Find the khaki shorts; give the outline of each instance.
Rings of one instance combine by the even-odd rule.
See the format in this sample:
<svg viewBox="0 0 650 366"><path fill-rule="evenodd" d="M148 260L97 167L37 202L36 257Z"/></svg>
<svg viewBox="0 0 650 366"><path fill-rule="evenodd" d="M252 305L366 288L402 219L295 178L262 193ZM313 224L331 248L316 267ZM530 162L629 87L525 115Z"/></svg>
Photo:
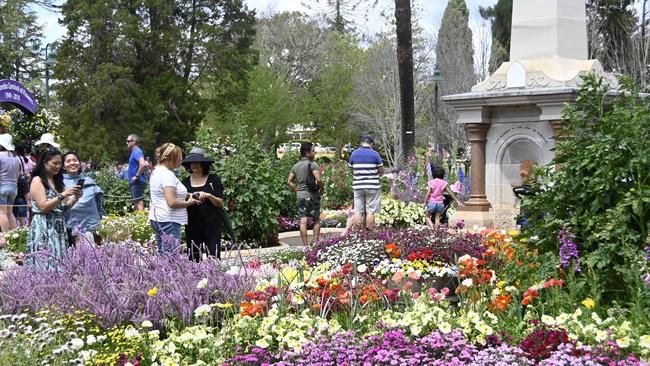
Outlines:
<svg viewBox="0 0 650 366"><path fill-rule="evenodd" d="M354 197L354 205L355 213L363 214L362 213L376 214L380 211L381 205L381 194L379 189L353 189Z"/></svg>

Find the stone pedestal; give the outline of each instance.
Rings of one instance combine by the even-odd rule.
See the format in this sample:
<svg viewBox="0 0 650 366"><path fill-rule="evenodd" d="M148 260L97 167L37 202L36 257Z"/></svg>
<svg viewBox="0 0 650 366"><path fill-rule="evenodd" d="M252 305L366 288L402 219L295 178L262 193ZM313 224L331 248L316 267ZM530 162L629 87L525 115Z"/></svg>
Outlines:
<svg viewBox="0 0 650 366"><path fill-rule="evenodd" d="M471 169L471 191L469 200L465 202L465 206L459 207L454 219L462 219L468 227L478 226L481 227L490 227L494 225L494 215L491 211L491 205L487 198L485 189L486 151L487 133L491 124L481 123L468 123L465 126L469 134L469 139L471 146L471 158L472 162Z"/></svg>

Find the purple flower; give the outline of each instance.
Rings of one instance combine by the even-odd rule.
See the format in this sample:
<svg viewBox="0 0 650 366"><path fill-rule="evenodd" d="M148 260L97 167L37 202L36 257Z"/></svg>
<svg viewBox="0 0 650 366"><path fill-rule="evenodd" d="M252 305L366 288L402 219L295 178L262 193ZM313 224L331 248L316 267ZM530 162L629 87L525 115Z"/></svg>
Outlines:
<svg viewBox="0 0 650 366"><path fill-rule="evenodd" d="M562 268L567 268L572 258L575 260L575 272L581 272L580 263L580 257L577 248L577 246L573 240L576 236L570 233L565 229L560 229L559 240L561 245L560 252L560 264Z"/></svg>

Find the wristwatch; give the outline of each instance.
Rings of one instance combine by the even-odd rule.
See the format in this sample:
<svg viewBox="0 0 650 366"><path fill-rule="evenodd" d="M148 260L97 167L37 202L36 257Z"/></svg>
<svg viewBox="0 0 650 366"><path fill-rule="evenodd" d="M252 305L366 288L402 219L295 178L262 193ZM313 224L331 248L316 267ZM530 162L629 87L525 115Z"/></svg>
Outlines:
<svg viewBox="0 0 650 366"><path fill-rule="evenodd" d="M65 197L62 193L59 193L57 197L60 202L63 202L64 201Z"/></svg>

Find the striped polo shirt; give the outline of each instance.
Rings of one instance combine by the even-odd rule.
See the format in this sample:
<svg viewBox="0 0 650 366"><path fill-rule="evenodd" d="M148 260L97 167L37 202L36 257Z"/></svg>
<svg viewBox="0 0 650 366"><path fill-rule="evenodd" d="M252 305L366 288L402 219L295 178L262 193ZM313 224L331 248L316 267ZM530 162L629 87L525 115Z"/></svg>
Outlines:
<svg viewBox="0 0 650 366"><path fill-rule="evenodd" d="M383 161L378 153L370 147L362 146L352 152L349 162L349 166L353 169L353 189L380 189L379 175L378 168L383 166Z"/></svg>

